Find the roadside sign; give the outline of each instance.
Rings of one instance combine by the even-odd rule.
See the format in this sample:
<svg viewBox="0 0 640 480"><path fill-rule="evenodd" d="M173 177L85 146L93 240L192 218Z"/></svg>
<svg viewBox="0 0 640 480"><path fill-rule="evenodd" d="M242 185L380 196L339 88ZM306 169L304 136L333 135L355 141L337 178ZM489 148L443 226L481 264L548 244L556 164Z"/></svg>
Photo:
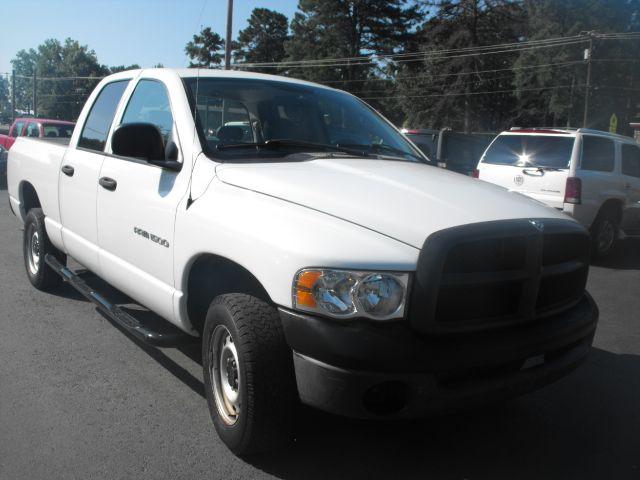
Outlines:
<svg viewBox="0 0 640 480"><path fill-rule="evenodd" d="M610 118L609 128L609 132L612 133L616 133L617 131L617 127L618 121L617 117L615 113L613 113Z"/></svg>

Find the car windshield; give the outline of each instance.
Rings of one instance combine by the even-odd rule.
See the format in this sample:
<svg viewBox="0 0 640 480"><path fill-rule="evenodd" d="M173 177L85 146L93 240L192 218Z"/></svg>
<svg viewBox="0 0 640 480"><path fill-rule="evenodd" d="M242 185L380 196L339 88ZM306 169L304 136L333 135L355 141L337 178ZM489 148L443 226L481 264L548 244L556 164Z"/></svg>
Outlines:
<svg viewBox="0 0 640 480"><path fill-rule="evenodd" d="M529 135L500 135L491 145L484 155L482 162L492 164L522 167L539 167L565 169L569 167L574 141L574 137Z"/></svg>
<svg viewBox="0 0 640 480"><path fill-rule="evenodd" d="M378 114L359 99L343 92L324 88L278 81L230 78L201 78L185 78L188 92L197 105L197 127L208 155L223 159L237 158L251 153L250 158L259 160L264 156L281 158L292 153L312 151L334 151L374 158L386 158L391 157L412 161L427 161L419 150L414 147L394 128Z"/></svg>

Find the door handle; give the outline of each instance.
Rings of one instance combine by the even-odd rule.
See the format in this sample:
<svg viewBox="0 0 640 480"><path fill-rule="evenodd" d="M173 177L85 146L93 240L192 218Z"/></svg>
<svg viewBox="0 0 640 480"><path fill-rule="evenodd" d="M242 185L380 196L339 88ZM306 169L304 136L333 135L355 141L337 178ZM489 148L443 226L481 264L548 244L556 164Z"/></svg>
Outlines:
<svg viewBox="0 0 640 480"><path fill-rule="evenodd" d="M113 191L115 190L117 186L117 182L113 179L108 177L101 177L99 180L99 184L104 188L108 190Z"/></svg>
<svg viewBox="0 0 640 480"><path fill-rule="evenodd" d="M627 183L624 186L625 189L630 189L632 188L631 184Z"/></svg>
<svg viewBox="0 0 640 480"><path fill-rule="evenodd" d="M73 167L70 165L65 165L61 167L61 171L66 175L70 177L72 177L74 174L74 167Z"/></svg>

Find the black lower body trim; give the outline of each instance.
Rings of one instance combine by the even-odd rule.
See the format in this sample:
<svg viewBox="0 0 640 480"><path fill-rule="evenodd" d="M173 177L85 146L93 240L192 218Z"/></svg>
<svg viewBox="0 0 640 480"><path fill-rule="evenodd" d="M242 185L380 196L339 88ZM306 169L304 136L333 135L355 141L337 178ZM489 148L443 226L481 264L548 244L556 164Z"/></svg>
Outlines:
<svg viewBox="0 0 640 480"><path fill-rule="evenodd" d="M463 381L444 383L440 382L437 375L430 373L377 373L349 370L329 365L294 352L294 363L300 400L304 403L321 410L353 418L384 419L414 418L471 408L518 396L538 389L561 378L580 365L586 359L594 336L590 336L558 354L551 352L546 356L524 360L514 372L497 368L495 372L468 378ZM534 366L527 367L530 360L535 361Z"/></svg>
<svg viewBox="0 0 640 480"><path fill-rule="evenodd" d="M279 309L286 338L293 351L299 395L303 402L323 410L348 416L364 418L386 417L393 418L412 417L462 408L520 395L561 378L582 362L590 350L598 319L598 308L586 293L577 305L559 314L528 324L506 329L450 336L426 335L415 332L404 322L335 321Z"/></svg>

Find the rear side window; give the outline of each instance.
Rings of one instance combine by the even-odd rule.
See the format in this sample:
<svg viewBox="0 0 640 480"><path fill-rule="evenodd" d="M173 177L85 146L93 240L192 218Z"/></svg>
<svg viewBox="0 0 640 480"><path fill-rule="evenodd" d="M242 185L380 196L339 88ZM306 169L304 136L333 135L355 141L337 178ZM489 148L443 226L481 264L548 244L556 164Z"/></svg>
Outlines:
<svg viewBox="0 0 640 480"><path fill-rule="evenodd" d="M39 125L36 123L31 122L27 124L26 135L26 136L31 137L39 137Z"/></svg>
<svg viewBox="0 0 640 480"><path fill-rule="evenodd" d="M534 135L500 135L491 145L483 157L483 163L521 167L545 167L563 169L569 168L574 141L574 137Z"/></svg>
<svg viewBox="0 0 640 480"><path fill-rule="evenodd" d="M601 137L584 135L583 138L583 143L581 167L584 170L610 172L614 170L615 156L615 149L614 142L609 139Z"/></svg>
<svg viewBox="0 0 640 480"><path fill-rule="evenodd" d="M43 126L44 136L52 138L70 138L72 134L74 126L66 124L44 124Z"/></svg>
<svg viewBox="0 0 640 480"><path fill-rule="evenodd" d="M622 144L622 173L626 175L640 178L640 147L628 144Z"/></svg>
<svg viewBox="0 0 640 480"><path fill-rule="evenodd" d="M13 137L17 137L21 135L23 127L24 127L24 122L19 122L15 124L11 133L12 138Z"/></svg>
<svg viewBox="0 0 640 480"><path fill-rule="evenodd" d="M123 94L128 84L129 80L111 82L103 88L96 99L86 120L78 143L78 147L99 151L103 151L106 143L107 136L115 114L116 109Z"/></svg>

